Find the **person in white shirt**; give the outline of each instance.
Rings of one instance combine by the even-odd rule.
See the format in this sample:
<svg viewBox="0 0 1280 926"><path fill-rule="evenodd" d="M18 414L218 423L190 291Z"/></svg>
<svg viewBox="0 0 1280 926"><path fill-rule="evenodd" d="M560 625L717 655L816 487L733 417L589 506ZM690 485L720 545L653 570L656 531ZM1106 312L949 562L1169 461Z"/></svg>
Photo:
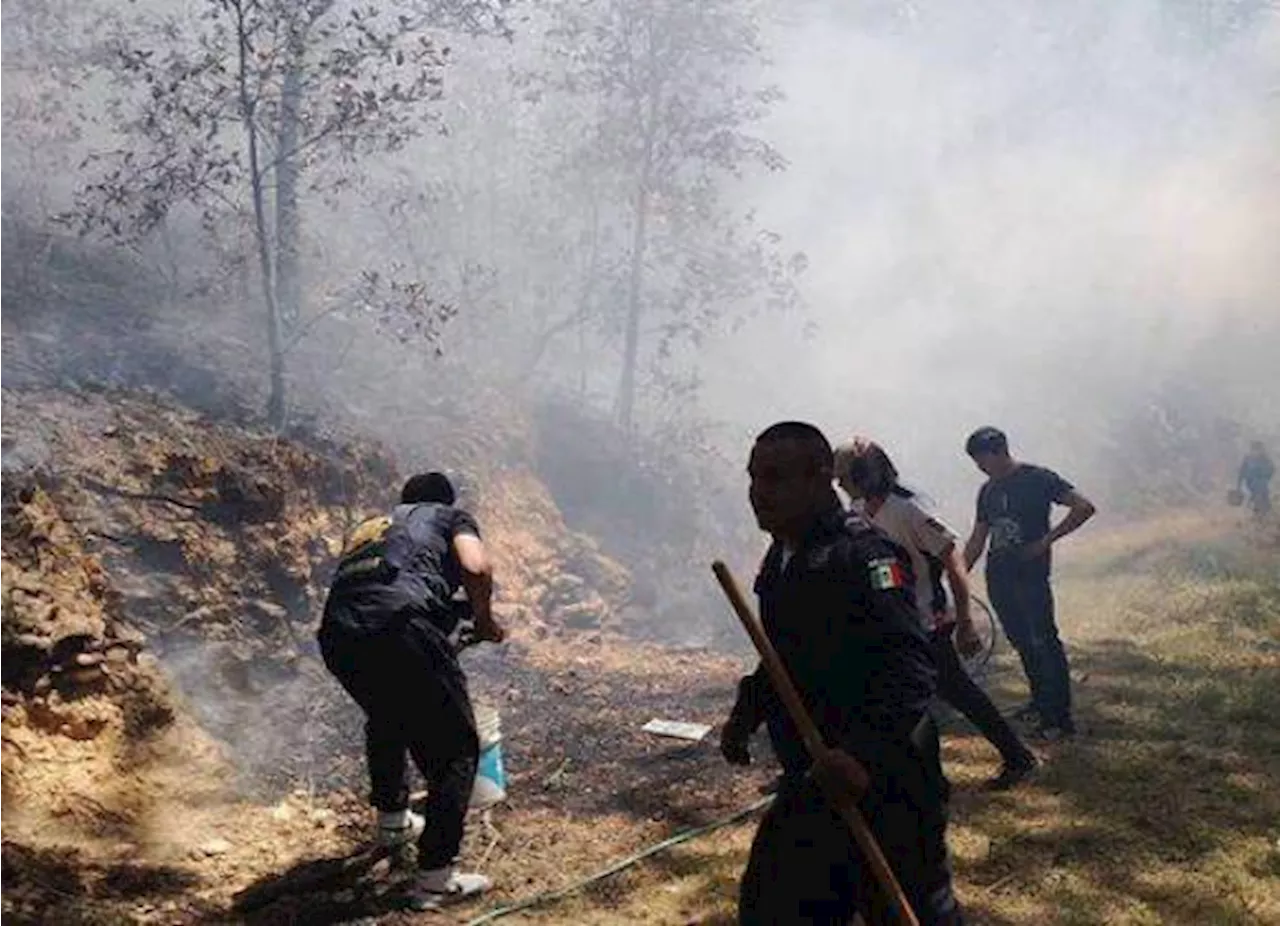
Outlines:
<svg viewBox="0 0 1280 926"><path fill-rule="evenodd" d="M967 574L958 544L958 536L928 510L917 494L900 483L898 471L884 449L867 438L855 438L835 450L835 477L842 490L863 505L863 516L905 550L913 567L917 607L926 630L931 634L938 671L938 696L966 717L1000 753L1004 764L1000 772L987 786L998 791L1015 786L1035 771L1039 762L998 709L963 668L956 647L968 655L983 646L972 621ZM942 576L950 588L955 610L949 609Z"/></svg>

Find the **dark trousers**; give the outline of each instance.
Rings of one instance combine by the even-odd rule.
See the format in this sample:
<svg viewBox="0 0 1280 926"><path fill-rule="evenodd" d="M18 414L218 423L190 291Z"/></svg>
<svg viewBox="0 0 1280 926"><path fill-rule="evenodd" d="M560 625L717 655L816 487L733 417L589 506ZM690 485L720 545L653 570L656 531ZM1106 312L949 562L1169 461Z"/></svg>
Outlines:
<svg viewBox="0 0 1280 926"><path fill-rule="evenodd" d="M1250 496L1250 506L1255 516L1264 517L1270 513L1272 506L1270 495L1269 482L1253 482L1245 484Z"/></svg>
<svg viewBox="0 0 1280 926"><path fill-rule="evenodd" d="M951 638L951 627L935 630L932 639L938 671L937 692L939 698L963 715L999 752L1005 765L1020 765L1030 760L1033 755L985 692L964 669Z"/></svg>
<svg viewBox="0 0 1280 926"><path fill-rule="evenodd" d="M322 628L319 640L325 664L366 714L366 751L373 806L384 813L408 807L407 752L427 782L426 827L418 843L418 866L426 870L447 867L458 856L464 832L466 814L478 763L479 743L464 675L449 645L438 631L411 623L400 630L373 636L355 635L328 624Z"/></svg>
<svg viewBox="0 0 1280 926"><path fill-rule="evenodd" d="M987 573L987 585L990 598L1004 632L1020 658L1030 687L1033 704L1046 725L1071 729L1071 696L1068 660L1055 622L1054 601L1048 574L1040 570L1013 570Z"/></svg>
<svg viewBox="0 0 1280 926"><path fill-rule="evenodd" d="M740 926L846 926L857 911L870 926L899 923L844 820L828 804L815 783L807 777L787 775L757 831L740 888L739 915ZM963 919L952 890L945 840L948 788L940 766L936 727L926 718L911 743L881 744L860 752L872 778L873 786L859 806L923 926L961 926Z"/></svg>

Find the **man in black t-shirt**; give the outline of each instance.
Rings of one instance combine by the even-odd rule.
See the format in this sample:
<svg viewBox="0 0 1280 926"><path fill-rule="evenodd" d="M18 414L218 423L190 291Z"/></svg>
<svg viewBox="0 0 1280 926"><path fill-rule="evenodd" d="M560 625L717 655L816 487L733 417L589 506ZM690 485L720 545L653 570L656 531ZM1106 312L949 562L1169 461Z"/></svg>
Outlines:
<svg viewBox="0 0 1280 926"><path fill-rule="evenodd" d="M366 746L372 803L378 812L379 840L389 846L417 839L419 873L410 891L410 904L422 910L485 890L490 882L483 875L458 873L453 866L459 852L479 754L479 741L465 678L450 639L460 616L453 595L462 586L478 638L500 643L506 633L491 614L492 571L473 516L454 506L455 490L443 473L426 473L409 478L391 515L369 519L357 527L337 568L325 606L318 638L325 664L367 715ZM425 818L409 811L405 752L411 756L429 785Z"/></svg>
<svg viewBox="0 0 1280 926"><path fill-rule="evenodd" d="M1031 689L1031 702L1022 714L1035 717L1041 737L1052 742L1074 733L1067 657L1056 626L1050 581L1052 544L1079 528L1096 512L1095 506L1062 477L1049 469L1017 461L1010 456L1006 436L996 428L984 427L970 435L965 451L989 478L979 491L974 528L965 546L965 563L970 570L986 549L988 593L1006 635L1019 655ZM1070 509L1061 522L1051 527L1049 514L1054 504Z"/></svg>

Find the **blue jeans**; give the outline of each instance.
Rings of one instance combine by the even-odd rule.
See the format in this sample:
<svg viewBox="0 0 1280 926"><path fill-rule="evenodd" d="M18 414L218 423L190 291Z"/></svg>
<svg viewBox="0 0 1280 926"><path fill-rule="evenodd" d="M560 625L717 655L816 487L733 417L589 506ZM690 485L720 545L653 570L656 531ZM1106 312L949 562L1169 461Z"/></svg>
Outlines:
<svg viewBox="0 0 1280 926"><path fill-rule="evenodd" d="M1269 481L1263 482L1246 482L1245 486L1250 497L1250 506L1255 516L1261 518L1270 513L1272 505L1270 496Z"/></svg>
<svg viewBox="0 0 1280 926"><path fill-rule="evenodd" d="M1031 691L1032 702L1044 725L1072 730L1069 665L1055 620L1053 596L1047 572L1037 568L1015 568L987 572L987 586L991 601L1005 634L1020 657Z"/></svg>

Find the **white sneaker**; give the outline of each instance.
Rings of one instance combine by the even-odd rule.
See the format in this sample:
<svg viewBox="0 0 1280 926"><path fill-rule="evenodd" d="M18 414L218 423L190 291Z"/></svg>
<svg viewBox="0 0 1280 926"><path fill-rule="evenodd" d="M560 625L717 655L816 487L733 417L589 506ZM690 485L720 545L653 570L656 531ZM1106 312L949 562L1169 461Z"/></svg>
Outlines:
<svg viewBox="0 0 1280 926"><path fill-rule="evenodd" d="M425 820L423 816L407 810L392 812L380 812L378 816L377 841L379 845L386 847L396 847L416 841L425 829Z"/></svg>
<svg viewBox="0 0 1280 926"><path fill-rule="evenodd" d="M446 868L420 871L408 892L408 902L411 909L422 911L434 909L475 896L490 889L492 882L488 877L475 873L459 873L451 866Z"/></svg>

